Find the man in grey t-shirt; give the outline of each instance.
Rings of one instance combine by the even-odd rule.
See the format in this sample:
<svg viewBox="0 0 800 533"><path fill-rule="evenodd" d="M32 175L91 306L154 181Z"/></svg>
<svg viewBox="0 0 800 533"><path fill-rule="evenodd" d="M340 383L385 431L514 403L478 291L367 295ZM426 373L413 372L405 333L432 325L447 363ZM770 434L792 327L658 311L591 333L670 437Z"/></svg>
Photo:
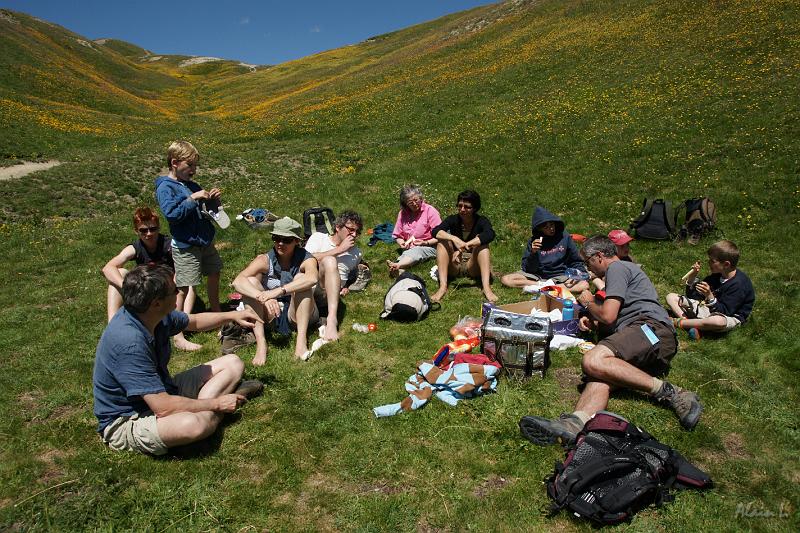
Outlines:
<svg viewBox="0 0 800 533"><path fill-rule="evenodd" d="M558 443L570 444L587 421L597 412L606 408L611 390L618 388L634 389L648 394L674 411L685 429L692 430L698 422L703 408L697 395L658 378L668 373L671 360L677 350L677 338L667 312L658 304L658 296L654 286L638 265L620 260L616 255L615 245L606 236L595 236L586 240L580 253L590 271L606 281L606 299L598 304L590 291L583 291L578 299L586 311L580 318L581 329L587 331L601 325L613 331L583 356L582 365L586 383L573 414L564 414L553 420L535 416L524 417L519 424L524 436L536 444L542 445Z"/></svg>

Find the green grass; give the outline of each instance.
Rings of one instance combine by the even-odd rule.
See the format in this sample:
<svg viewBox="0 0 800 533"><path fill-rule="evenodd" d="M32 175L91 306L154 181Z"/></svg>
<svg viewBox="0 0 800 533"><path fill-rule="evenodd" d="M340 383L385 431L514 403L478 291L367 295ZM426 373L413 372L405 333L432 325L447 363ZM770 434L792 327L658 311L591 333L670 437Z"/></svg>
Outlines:
<svg viewBox="0 0 800 533"><path fill-rule="evenodd" d="M589 235L628 225L647 194L677 200L709 194L719 206L719 227L744 251L741 265L757 287L757 305L749 324L719 340L682 341L669 379L701 394L706 410L696 431L684 432L672 413L629 393L614 396L608 408L629 418L709 472L717 487L708 493L681 493L673 504L641 513L623 530L798 530L799 433L797 424L800 283L796 272L800 200L797 71L798 10L795 2L703 3L633 1L546 2L488 6L290 63L241 75L229 66L196 68L164 81L160 64L136 63L129 46L108 46L104 53L120 66L113 79L123 97L73 102L74 94L99 89L70 77L63 92L37 99L0 73L0 155L5 166L20 158L59 159L66 164L17 180L0 182L6 194L0 212L1 262L0 368L0 529L217 530L590 530L587 524L541 514L548 502L540 482L563 452L530 445L518 435L517 421L526 414L557 415L575 405L580 353L555 351L549 376L522 384L501 383L496 394L451 408L436 401L419 412L376 421L370 408L403 399L403 383L418 361L434 354L459 316L480 313L480 291L467 282L451 290L441 310L415 326L380 322L377 333L353 333L351 323L376 321L389 280L381 266L394 250L361 244L376 276L364 294L348 296L343 338L302 365L291 360L292 346L273 346L266 367L245 370L266 383L265 396L250 403L196 456L158 460L105 450L95 434L91 392L92 355L105 323L102 265L134 237L128 222L135 205L154 205L152 181L162 168L165 145L176 137L189 138L201 151L199 183L222 186L229 214L258 206L298 218L305 208L320 204L361 211L369 227L397 216L397 192L403 183L418 182L432 204L449 214L459 190L477 188L499 236L491 248L496 271L517 270L533 205L542 204L565 218L571 231ZM696 246L637 241L632 248L663 298L712 241ZM269 243L266 236L236 223L218 234L225 284ZM203 332L201 353L175 353L171 368L177 372L217 355L215 334ZM1 33L0 42L19 63L47 73L47 57L40 47L14 49ZM110 71L85 49L70 55L83 73ZM497 287L503 303L524 298L518 291ZM777 516L736 516L745 505ZM254 349L239 352L248 364ZM58 31L39 22L36 31ZM428 264L415 269L427 278Z"/></svg>

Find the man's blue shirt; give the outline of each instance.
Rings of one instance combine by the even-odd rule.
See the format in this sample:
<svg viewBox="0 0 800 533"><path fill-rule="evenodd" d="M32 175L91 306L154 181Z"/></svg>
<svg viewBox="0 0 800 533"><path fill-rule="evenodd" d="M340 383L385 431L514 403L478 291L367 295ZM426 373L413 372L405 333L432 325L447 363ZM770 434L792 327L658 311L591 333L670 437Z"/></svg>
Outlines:
<svg viewBox="0 0 800 533"><path fill-rule="evenodd" d="M166 391L170 394L177 394L177 389L168 370L171 352L170 337L185 329L188 325L189 319L185 313L173 311L156 326L153 336L134 313L130 313L123 307L114 316L102 335L97 347L93 375L94 412L99 422L98 431L102 433L106 426L118 417L150 411L142 396Z"/></svg>

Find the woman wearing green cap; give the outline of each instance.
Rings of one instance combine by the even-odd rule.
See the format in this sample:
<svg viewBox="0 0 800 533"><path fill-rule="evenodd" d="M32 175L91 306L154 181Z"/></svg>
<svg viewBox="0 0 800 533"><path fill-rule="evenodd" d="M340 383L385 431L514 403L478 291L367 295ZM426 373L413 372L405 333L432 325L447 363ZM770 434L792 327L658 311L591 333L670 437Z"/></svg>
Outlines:
<svg viewBox="0 0 800 533"><path fill-rule="evenodd" d="M302 228L299 223L287 216L275 221L271 234L274 245L269 252L257 256L232 282L236 290L243 295L245 303L260 315L264 322L272 325L273 329L282 334L290 334L290 323L296 327L297 337L294 356L301 359L308 350L308 326L319 321L319 314L311 291L319 279L317 261L301 246ZM258 366L265 365L268 348L263 323L254 328L257 346L253 364Z"/></svg>

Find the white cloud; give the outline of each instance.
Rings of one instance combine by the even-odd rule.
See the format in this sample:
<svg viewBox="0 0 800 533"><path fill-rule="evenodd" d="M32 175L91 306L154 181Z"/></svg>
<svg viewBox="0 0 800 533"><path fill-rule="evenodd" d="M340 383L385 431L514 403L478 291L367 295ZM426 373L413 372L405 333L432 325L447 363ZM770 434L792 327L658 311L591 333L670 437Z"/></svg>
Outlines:
<svg viewBox="0 0 800 533"><path fill-rule="evenodd" d="M249 16L245 16L240 19L240 25L247 25L250 23L250 19Z"/></svg>
<svg viewBox="0 0 800 533"><path fill-rule="evenodd" d="M321 33L321 30L319 26L314 26L308 31L311 33Z"/></svg>

